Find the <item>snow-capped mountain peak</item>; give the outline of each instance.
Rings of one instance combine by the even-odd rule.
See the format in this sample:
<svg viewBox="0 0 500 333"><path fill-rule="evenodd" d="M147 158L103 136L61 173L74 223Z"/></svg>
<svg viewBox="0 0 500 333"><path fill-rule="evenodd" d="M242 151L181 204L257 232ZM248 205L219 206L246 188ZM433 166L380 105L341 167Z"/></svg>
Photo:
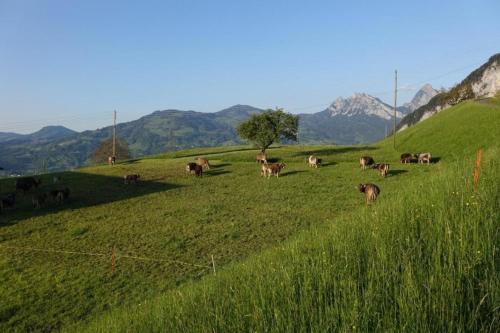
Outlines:
<svg viewBox="0 0 500 333"><path fill-rule="evenodd" d="M331 117L338 116L346 116L350 117L355 116L375 116L387 120L393 119L394 111L392 107L386 104L379 99L366 93L354 93L353 95L347 98L338 97L328 108L327 111L329 111ZM397 118L401 118L403 114L397 110L396 114Z"/></svg>

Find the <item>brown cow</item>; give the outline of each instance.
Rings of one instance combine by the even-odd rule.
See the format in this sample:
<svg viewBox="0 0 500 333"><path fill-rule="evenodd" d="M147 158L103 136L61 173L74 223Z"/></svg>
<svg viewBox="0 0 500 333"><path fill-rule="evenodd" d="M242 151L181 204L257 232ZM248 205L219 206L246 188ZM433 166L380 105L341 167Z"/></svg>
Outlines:
<svg viewBox="0 0 500 333"><path fill-rule="evenodd" d="M386 177L389 171L390 165L385 163L380 163L382 164L377 164L373 166L373 168L378 170L381 176Z"/></svg>
<svg viewBox="0 0 500 333"><path fill-rule="evenodd" d="M203 167L207 167L205 168L210 169L210 165L208 159L199 157L196 159L196 163L201 166Z"/></svg>
<svg viewBox="0 0 500 333"><path fill-rule="evenodd" d="M374 184L359 184L357 188L359 191L365 194L365 201L367 204L375 201L380 193L380 190L378 186Z"/></svg>
<svg viewBox="0 0 500 333"><path fill-rule="evenodd" d="M14 207L16 200L16 194L14 193L9 193L0 199L0 212L6 208L9 207Z"/></svg>
<svg viewBox="0 0 500 333"><path fill-rule="evenodd" d="M109 156L108 159L108 164L111 165L115 165L116 161L116 156Z"/></svg>
<svg viewBox="0 0 500 333"><path fill-rule="evenodd" d="M413 156L409 153L405 153L401 154L400 158L400 162L404 164L407 164L412 162L412 160Z"/></svg>
<svg viewBox="0 0 500 333"><path fill-rule="evenodd" d="M369 156L364 156L360 158L360 166L362 170L364 170L368 167L374 165L375 163L373 158Z"/></svg>
<svg viewBox="0 0 500 333"><path fill-rule="evenodd" d="M281 171L283 169L286 167L286 163L277 163L273 164L263 164L261 168L261 176L266 176L270 179L271 175L276 175L277 179L278 178Z"/></svg>
<svg viewBox="0 0 500 333"><path fill-rule="evenodd" d="M41 184L41 180L39 178L38 180L33 177L24 177L26 178L21 178L16 180L16 190L22 190L23 192L24 193L28 191L34 187L35 188L39 188L37 187Z"/></svg>
<svg viewBox="0 0 500 333"><path fill-rule="evenodd" d="M311 155L307 160L308 165L309 167L313 167L317 168L321 165L322 161L323 160L313 155Z"/></svg>
<svg viewBox="0 0 500 333"><path fill-rule="evenodd" d="M138 174L129 174L124 176L124 184L128 184L134 182L132 183L137 183L140 177L140 175Z"/></svg>
<svg viewBox="0 0 500 333"><path fill-rule="evenodd" d="M417 159L418 163L425 163L430 164L431 158L431 153L427 153L429 152L425 153L419 153L415 154L415 158Z"/></svg>
<svg viewBox="0 0 500 333"><path fill-rule="evenodd" d="M195 171L197 164L193 162L189 162L191 163L187 163L186 168L186 172L189 173L195 172Z"/></svg>
<svg viewBox="0 0 500 333"><path fill-rule="evenodd" d="M202 177L203 175L203 167L200 165L196 165L194 171L195 171L195 175L198 177Z"/></svg>
<svg viewBox="0 0 500 333"><path fill-rule="evenodd" d="M268 163L267 160L267 156L265 152L261 152L256 155L256 162L261 163Z"/></svg>

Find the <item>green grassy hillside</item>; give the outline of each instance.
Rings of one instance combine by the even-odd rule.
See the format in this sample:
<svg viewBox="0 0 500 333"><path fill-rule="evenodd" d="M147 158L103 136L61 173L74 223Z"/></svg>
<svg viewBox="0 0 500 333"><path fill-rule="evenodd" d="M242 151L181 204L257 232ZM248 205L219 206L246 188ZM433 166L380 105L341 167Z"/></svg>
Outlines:
<svg viewBox="0 0 500 333"><path fill-rule="evenodd" d="M445 158L454 158L466 156L470 156L479 147L486 147L500 144L499 132L500 130L500 121L498 116L500 105L497 99L491 99L479 102L475 101L469 101L458 105L450 109L439 113L416 126L411 127L397 134L397 150L414 152L419 151L430 151L433 155ZM392 145L392 137L381 143L388 146Z"/></svg>
<svg viewBox="0 0 500 333"><path fill-rule="evenodd" d="M487 330L498 310L498 280L493 249L498 240L498 168L498 140L492 126L500 121L500 110L495 106L472 103L450 109L399 135L396 153L390 140L375 146L289 146L271 149L269 155L288 164L280 179L262 179L254 159L256 151L243 147L190 151L125 162L114 167L102 166L62 174L63 180L72 190L71 202L61 206L51 203L36 212L31 209L28 196L17 209L0 214L0 330L43 331L64 327L78 331L87 328L91 331L311 331L369 329L390 330ZM475 195L463 188L471 174L473 153L480 145L487 149L479 193ZM440 161L429 166L398 164L399 151L431 151ZM363 154L370 154L378 161L392 163L393 169L389 177L382 179L372 170L360 171L357 160ZM202 153L215 165L201 180L185 174L184 164ZM376 204L366 207L362 195L353 188L360 182L376 182L383 192ZM491 115L464 126L447 126L448 122L462 124L461 118L482 110ZM309 169L303 160L313 152L327 161L322 169ZM139 184L123 185L121 177L126 173L141 173L142 180ZM463 145L441 145L450 135L461 139ZM2 193L13 191L13 181L0 182ZM45 189L50 188L50 175L43 177ZM212 274L211 259L213 255L218 273ZM112 273L112 248L117 259ZM42 252L37 250L70 252Z"/></svg>

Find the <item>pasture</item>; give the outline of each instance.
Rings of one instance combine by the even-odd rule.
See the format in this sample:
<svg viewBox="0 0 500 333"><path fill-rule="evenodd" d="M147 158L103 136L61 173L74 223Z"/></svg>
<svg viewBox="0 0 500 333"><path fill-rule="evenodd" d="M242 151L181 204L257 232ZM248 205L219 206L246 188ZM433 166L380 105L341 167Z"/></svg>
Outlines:
<svg viewBox="0 0 500 333"><path fill-rule="evenodd" d="M498 219L498 162L494 129L500 118L498 108L480 104L464 103L402 133L396 151L389 140L370 146L284 146L268 150L269 159L288 164L279 179L260 177L260 167L255 161L256 151L246 147L198 149L127 161L113 166L90 167L60 174L64 184L71 188L70 201L62 206L50 203L38 210L32 210L29 196L19 195L20 203L16 209L4 211L0 216L0 331L47 331L62 328L79 331L88 326L92 331L162 331L199 330L232 331L270 329L274 331L364 328L399 329L414 319L417 330L434 329L480 328L484 330L498 301L498 278L494 277L493 246L498 229L493 222ZM472 170L474 153L479 146L487 149L481 195L473 201L463 187ZM431 165L399 164L400 152L432 151L435 161ZM213 166L201 179L185 173L185 165L197 156L207 156ZM383 178L374 170L360 171L358 159L363 155L373 156L376 162L391 163L388 178ZM381 194L375 205L365 206L363 195L354 188L368 181L381 187ZM312 152L323 159L323 166L317 169L308 167L305 160ZM123 174L139 173L142 179L136 184L123 184ZM0 181L2 194L13 191L14 181L10 179ZM48 189L53 175L42 175L42 188ZM468 211L464 200L477 203L477 209ZM475 115L475 126L462 120ZM218 274L212 274L212 255ZM458 319L447 326L443 326L449 319Z"/></svg>

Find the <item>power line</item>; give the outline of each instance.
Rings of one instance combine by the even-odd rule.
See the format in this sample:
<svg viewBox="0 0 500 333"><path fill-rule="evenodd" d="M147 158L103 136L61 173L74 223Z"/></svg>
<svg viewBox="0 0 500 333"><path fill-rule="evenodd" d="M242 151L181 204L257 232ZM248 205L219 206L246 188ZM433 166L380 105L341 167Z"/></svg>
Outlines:
<svg viewBox="0 0 500 333"><path fill-rule="evenodd" d="M307 106L301 107L288 108L287 110L291 110L293 111L309 109L313 108L326 107L327 107L331 104L327 104L323 103L324 104L319 104Z"/></svg>
<svg viewBox="0 0 500 333"><path fill-rule="evenodd" d="M461 67L457 68L454 69L444 73L418 82L406 84L406 87L409 87L414 86L416 90L420 85L427 83L430 81L438 79L464 70L472 67L476 67L484 62L476 62L476 63ZM392 93L392 91L387 90L385 91L381 91L373 93L370 94L376 96L381 95L387 95Z"/></svg>
<svg viewBox="0 0 500 333"><path fill-rule="evenodd" d="M79 116L65 116L49 118L40 118L35 120L31 119L26 121L18 121L6 122L2 121L2 126L0 126L0 131L13 131L28 130L32 128L27 125L32 124L45 123L49 122L75 120L100 120L106 118L101 115L98 115L89 117ZM451 70L415 83L406 84L409 86L418 86L425 83L459 72L472 67L477 66L483 63L482 61L457 68ZM317 108L329 107L330 103L321 103L323 104L318 104L306 106L300 106L288 108L287 110L296 111ZM378 91L380 92L369 93L374 96L385 95L392 93L391 91ZM20 127L15 125L22 125Z"/></svg>

